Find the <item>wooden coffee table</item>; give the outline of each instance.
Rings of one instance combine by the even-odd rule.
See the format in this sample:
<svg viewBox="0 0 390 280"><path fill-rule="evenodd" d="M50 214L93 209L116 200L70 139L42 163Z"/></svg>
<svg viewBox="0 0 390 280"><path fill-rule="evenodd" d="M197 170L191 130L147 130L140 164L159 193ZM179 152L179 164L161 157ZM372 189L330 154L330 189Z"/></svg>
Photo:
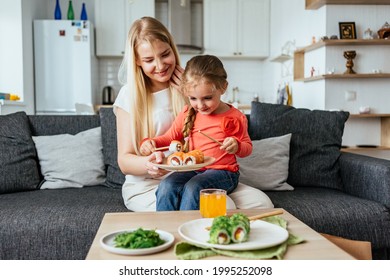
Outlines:
<svg viewBox="0 0 390 280"><path fill-rule="evenodd" d="M125 229L142 227L163 230L173 234L175 238L175 242L183 241L178 232L178 227L182 224L188 221L201 218L199 211L177 211L173 212L136 212L114 213L106 213L104 217L89 251L86 258L88 260L122 260L135 259L140 260L147 259L152 260L177 259L174 253L174 245L167 250L154 254L149 255L133 256L114 254L103 249L100 244L101 237L108 233ZM297 245L289 246L284 258L288 260L302 260L311 259L334 260L340 259L347 260L355 259L354 258L292 215L285 210L282 216L288 223L288 231L305 239L307 241ZM240 212L250 216L270 211L269 209L249 209L245 210L238 210L228 211L229 214ZM232 259L224 256L215 256L204 259Z"/></svg>

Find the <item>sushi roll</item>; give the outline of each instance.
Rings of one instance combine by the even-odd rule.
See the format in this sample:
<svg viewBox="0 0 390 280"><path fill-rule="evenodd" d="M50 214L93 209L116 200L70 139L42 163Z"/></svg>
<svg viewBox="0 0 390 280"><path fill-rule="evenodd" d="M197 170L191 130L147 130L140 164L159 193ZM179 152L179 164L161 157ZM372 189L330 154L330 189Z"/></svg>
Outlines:
<svg viewBox="0 0 390 280"><path fill-rule="evenodd" d="M230 227L229 218L225 216L220 216L215 218L214 218L210 231L210 236L209 243L215 244L226 245L230 243L231 242L230 235L230 231L229 233Z"/></svg>
<svg viewBox="0 0 390 280"><path fill-rule="evenodd" d="M231 216L229 220L230 220L230 225L231 241L235 243L238 243L247 241L249 237L250 227L250 222L248 218L248 217L243 214L239 213L236 213Z"/></svg>
<svg viewBox="0 0 390 280"><path fill-rule="evenodd" d="M169 151L173 153L178 152L182 152L183 146L181 142L176 140L174 140L170 143L169 147Z"/></svg>
<svg viewBox="0 0 390 280"><path fill-rule="evenodd" d="M183 165L192 165L199 164L204 162L204 155L202 151L198 150L194 150L185 154L183 158Z"/></svg>
<svg viewBox="0 0 390 280"><path fill-rule="evenodd" d="M174 153L169 156L168 155L167 161L168 165L175 166L179 166L183 165L183 158L184 152L177 152L175 153Z"/></svg>

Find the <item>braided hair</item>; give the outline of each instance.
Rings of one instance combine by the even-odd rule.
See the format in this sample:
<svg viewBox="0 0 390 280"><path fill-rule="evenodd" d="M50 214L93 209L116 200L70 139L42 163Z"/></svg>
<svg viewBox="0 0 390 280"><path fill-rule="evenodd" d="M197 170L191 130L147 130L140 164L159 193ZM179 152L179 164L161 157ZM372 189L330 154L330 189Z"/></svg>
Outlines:
<svg viewBox="0 0 390 280"><path fill-rule="evenodd" d="M216 56L208 55L199 55L195 56L188 61L184 72L182 76L181 90L185 95L190 88L196 87L199 83L206 83L212 85L213 91L216 90L225 89L227 82L227 74L225 70L222 62ZM193 128L196 117L196 112L193 107L189 107L187 115L185 119L182 131L185 140L183 148L184 152L188 152L189 148L189 139L191 132Z"/></svg>

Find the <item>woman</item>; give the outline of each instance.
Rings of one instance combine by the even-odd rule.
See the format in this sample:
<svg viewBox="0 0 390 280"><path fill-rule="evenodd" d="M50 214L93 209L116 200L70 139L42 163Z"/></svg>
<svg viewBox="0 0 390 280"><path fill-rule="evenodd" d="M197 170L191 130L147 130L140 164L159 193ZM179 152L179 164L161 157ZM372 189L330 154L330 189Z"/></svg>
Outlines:
<svg viewBox="0 0 390 280"><path fill-rule="evenodd" d="M152 17L144 17L134 22L128 33L125 55L119 73L119 79L124 85L120 91L114 105L117 123L118 155L118 163L121 170L126 176L126 180L122 188L122 193L125 205L129 210L138 211L155 210L155 190L159 182L159 178L167 173L163 170L156 168L151 163L152 159L161 162L162 154L154 153L149 156L141 156L139 150L140 143L144 138L163 134L169 129L175 117L181 110L186 103L184 96L177 89L183 69L180 66L179 55L171 35L164 25Z"/></svg>

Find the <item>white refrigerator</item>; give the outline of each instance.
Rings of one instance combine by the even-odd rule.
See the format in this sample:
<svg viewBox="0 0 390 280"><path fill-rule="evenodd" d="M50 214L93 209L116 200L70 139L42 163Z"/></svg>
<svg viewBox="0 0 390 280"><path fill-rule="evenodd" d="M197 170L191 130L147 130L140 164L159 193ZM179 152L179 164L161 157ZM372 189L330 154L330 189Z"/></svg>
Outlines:
<svg viewBox="0 0 390 280"><path fill-rule="evenodd" d="M36 114L76 114L76 103L94 106L97 100L96 86L97 62L94 52L94 45L93 26L89 21L71 20L34 20L34 47L35 81L35 108Z"/></svg>

